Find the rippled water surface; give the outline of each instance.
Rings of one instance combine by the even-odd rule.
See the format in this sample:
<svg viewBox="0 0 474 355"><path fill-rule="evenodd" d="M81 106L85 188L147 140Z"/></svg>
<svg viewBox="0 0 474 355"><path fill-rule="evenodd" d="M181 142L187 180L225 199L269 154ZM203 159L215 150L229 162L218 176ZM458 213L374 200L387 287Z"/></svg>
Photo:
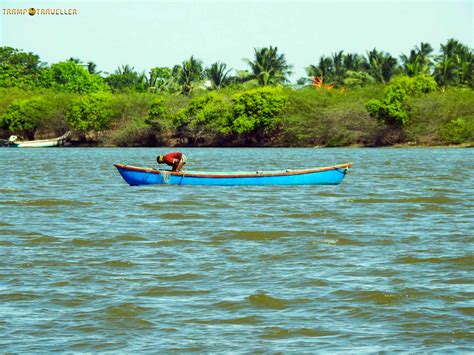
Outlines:
<svg viewBox="0 0 474 355"><path fill-rule="evenodd" d="M0 347L4 352L97 351L152 352L314 352L318 351L353 352L391 351L466 352L474 350L474 258L473 254L474 230L474 149L185 149L192 170L265 170L324 166L353 161L355 166L340 186L269 187L127 186L113 166L113 162L152 167L156 155L167 151L162 149L6 149L0 149Z"/></svg>

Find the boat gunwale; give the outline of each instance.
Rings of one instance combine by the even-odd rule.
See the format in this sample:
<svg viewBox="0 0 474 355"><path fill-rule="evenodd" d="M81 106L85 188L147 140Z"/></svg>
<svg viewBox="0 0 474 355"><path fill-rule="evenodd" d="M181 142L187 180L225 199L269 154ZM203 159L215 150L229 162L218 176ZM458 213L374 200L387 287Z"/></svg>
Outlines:
<svg viewBox="0 0 474 355"><path fill-rule="evenodd" d="M314 173L335 170L342 169L346 170L350 168L354 163L346 163L328 167L324 167L305 169L300 170L286 171L271 173L264 173L232 174L201 174L181 172L174 172L170 171L151 168L146 168L130 166L122 164L114 164L115 167L118 168L140 172L151 173L156 174L160 174L164 173L176 176L184 177L207 178L245 178L268 177L288 176L309 174Z"/></svg>
<svg viewBox="0 0 474 355"><path fill-rule="evenodd" d="M18 144L16 145L23 144L42 143L56 142L61 140L64 138L58 137L60 138L55 138L39 140L21 141L15 142L12 144Z"/></svg>
<svg viewBox="0 0 474 355"><path fill-rule="evenodd" d="M34 147L38 145L47 143L48 144L55 144L50 146L57 146L61 145L65 143L70 134L70 130L64 134L63 135L58 137L39 140L35 140L17 141L9 142L9 139L5 140L5 142L8 142L6 146L17 147L22 147L22 144L25 148L28 147Z"/></svg>

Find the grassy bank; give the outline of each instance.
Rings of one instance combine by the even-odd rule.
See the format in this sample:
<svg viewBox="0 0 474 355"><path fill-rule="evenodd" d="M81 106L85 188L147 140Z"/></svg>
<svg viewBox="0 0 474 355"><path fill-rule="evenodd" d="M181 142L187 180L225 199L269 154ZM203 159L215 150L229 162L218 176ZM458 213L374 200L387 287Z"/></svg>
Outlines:
<svg viewBox="0 0 474 355"><path fill-rule="evenodd" d="M47 89L35 90L23 90L16 88L0 88L0 117L7 118L13 130L4 129L1 133L3 139L14 133L29 139L39 139L59 135L72 128L72 144L107 146L280 146L304 147L309 146L350 146L425 145L429 146L459 144L470 145L474 140L474 90L466 88L450 88L408 98L406 105L410 118L406 125L389 124L370 116L365 105L370 99L382 99L386 86L379 84L348 90L327 90L310 87L299 89L284 88L258 89L227 88L217 92L198 90L191 96L164 95L136 92L115 94L107 93L82 95L69 93L62 93Z"/></svg>

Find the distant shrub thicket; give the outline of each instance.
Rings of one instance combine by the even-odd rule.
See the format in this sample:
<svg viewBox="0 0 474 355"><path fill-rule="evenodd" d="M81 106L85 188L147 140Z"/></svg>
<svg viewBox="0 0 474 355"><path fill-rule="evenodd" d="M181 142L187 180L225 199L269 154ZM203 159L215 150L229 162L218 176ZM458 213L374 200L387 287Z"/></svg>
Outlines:
<svg viewBox="0 0 474 355"><path fill-rule="evenodd" d="M442 45L437 56L429 44L423 42L398 60L388 53L374 49L362 55L340 51L328 56L322 56L319 62L306 67L307 77L298 79L298 86L289 85L288 78L292 68L276 47L255 48L253 58L244 60L249 70L232 70L219 61L207 67L194 56L173 67L154 67L147 73L139 73L128 65L121 66L112 74L102 74L93 62L84 63L75 58L49 65L41 62L38 55L9 47L0 47L0 135L5 138L14 133L25 139L44 138L73 130L72 143L124 146L184 145L189 146L343 146L351 145L374 146L400 144L471 144L474 140L474 57L470 48L453 39Z"/></svg>

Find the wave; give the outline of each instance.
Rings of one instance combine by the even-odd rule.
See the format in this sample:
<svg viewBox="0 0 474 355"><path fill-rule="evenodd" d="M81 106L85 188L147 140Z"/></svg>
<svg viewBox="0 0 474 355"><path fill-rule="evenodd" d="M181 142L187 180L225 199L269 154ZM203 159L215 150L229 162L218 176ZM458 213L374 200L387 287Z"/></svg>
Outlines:
<svg viewBox="0 0 474 355"><path fill-rule="evenodd" d="M37 199L39 200L16 201L0 201L0 204L7 205L20 205L32 207L42 207L63 206L79 207L86 206L95 205L95 202L87 202L74 200L54 199Z"/></svg>
<svg viewBox="0 0 474 355"><path fill-rule="evenodd" d="M304 328L288 329L277 327L268 327L264 329L264 333L260 337L264 339L281 339L299 337L323 337L332 336L336 334L329 331L308 328Z"/></svg>
<svg viewBox="0 0 474 355"><path fill-rule="evenodd" d="M252 231L237 231L227 231L222 234L212 237L213 241L223 241L231 239L236 239L250 241L257 241L278 240L276 239L295 237L308 235L309 232L299 231L264 231L266 230L258 231L260 230Z"/></svg>
<svg viewBox="0 0 474 355"><path fill-rule="evenodd" d="M234 325L254 325L262 323L262 321L259 317L253 316L245 316L247 317L242 317L226 319L194 319L186 321L186 322L199 324L214 325L223 325L227 324Z"/></svg>
<svg viewBox="0 0 474 355"><path fill-rule="evenodd" d="M181 289L169 286L155 286L149 288L144 291L138 293L137 296L146 297L170 297L193 296L210 294L212 292L209 290L189 290Z"/></svg>
<svg viewBox="0 0 474 355"><path fill-rule="evenodd" d="M404 264L417 264L421 263L438 264L446 264L454 266L463 266L472 268L472 265L474 265L474 255L464 255L463 256L451 257L428 257L424 258L412 256L398 257L400 258L395 259L395 263Z"/></svg>
<svg viewBox="0 0 474 355"><path fill-rule="evenodd" d="M192 273L183 273L185 274L169 275L157 275L156 278L157 279L164 281L192 281L202 279L206 277L203 275L196 274Z"/></svg>
<svg viewBox="0 0 474 355"><path fill-rule="evenodd" d="M286 308L290 305L290 301L285 299L277 298L270 296L262 292L263 293L258 293L251 295L246 298L249 303L254 306L258 308L282 309Z"/></svg>
<svg viewBox="0 0 474 355"><path fill-rule="evenodd" d="M369 204L374 203L374 204L381 203L409 203L432 204L450 204L450 205L464 202L460 199L455 199L442 195L438 196L428 197L420 197L398 198L399 199L393 198L361 198L351 199L350 202L355 203L365 204Z"/></svg>

